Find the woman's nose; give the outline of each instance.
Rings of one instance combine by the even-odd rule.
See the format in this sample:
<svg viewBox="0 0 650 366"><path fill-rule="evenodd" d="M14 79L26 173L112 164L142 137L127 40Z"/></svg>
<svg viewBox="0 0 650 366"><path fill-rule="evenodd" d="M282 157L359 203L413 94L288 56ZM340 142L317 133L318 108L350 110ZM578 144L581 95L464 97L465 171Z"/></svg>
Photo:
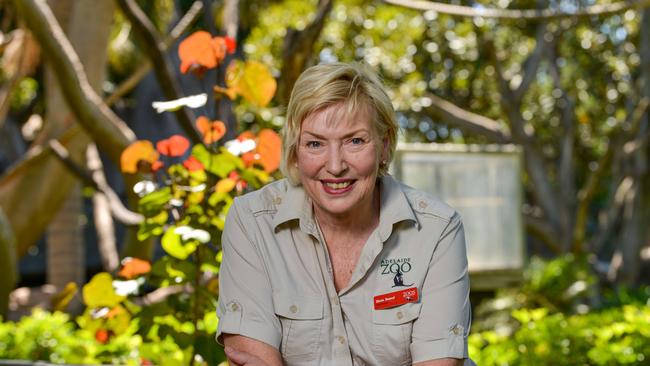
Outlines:
<svg viewBox="0 0 650 366"><path fill-rule="evenodd" d="M328 154L328 158L326 166L329 173L335 176L339 176L346 172L347 168L346 158L343 152L339 148L333 147Z"/></svg>

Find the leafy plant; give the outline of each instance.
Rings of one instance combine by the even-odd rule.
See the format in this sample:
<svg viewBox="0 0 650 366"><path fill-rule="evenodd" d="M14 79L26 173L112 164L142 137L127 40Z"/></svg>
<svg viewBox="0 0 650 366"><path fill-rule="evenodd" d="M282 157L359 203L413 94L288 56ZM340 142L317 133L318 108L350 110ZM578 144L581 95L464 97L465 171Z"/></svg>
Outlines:
<svg viewBox="0 0 650 366"><path fill-rule="evenodd" d="M137 234L139 240L158 239L165 254L153 263L138 258L125 258L118 273L97 273L81 290L86 310L73 323L66 314L37 312L17 324L7 323L0 324L0 358L15 358L48 361L58 363L95 363L181 365L195 364L216 365L226 359L215 339L217 324L218 276L221 259L220 239L227 213L235 197L260 187L273 179L280 164L280 138L273 130L245 131L234 140L223 142L227 125L206 115L200 115L195 122L203 142L193 146L183 135L175 135L157 142L142 140L136 141L123 151L120 161L123 174L139 174L145 178L134 186L134 190L140 197L138 210L144 217ZM240 96L252 106L263 109L275 94L276 84L268 69L262 63L235 61L227 68L226 85L213 87L213 92L233 98ZM234 40L224 37L212 37L208 32L198 31L186 38L179 46L180 71L200 77L209 69L218 66L235 47ZM199 108L207 102L207 94L201 94L172 101L158 102L153 104L159 113L184 107ZM65 308L77 288L73 286L55 302L58 309Z"/></svg>
<svg viewBox="0 0 650 366"><path fill-rule="evenodd" d="M643 288L635 291L623 289L615 293L606 293L603 300L595 301L596 280L585 260L568 255L549 261L534 258L525 271L523 284L520 289L512 289L499 291L496 297L478 306L475 316L482 321L473 324L473 332L469 340L470 357L479 365L602 365L644 364L650 357L650 288Z"/></svg>

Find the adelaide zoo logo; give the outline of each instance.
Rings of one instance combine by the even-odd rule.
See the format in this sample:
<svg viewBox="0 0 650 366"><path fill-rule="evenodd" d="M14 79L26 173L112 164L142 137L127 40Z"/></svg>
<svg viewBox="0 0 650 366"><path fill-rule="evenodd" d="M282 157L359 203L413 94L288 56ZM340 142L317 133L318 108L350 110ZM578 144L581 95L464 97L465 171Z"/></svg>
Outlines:
<svg viewBox="0 0 650 366"><path fill-rule="evenodd" d="M414 284L404 284L404 274L410 272L412 268L411 262L411 258L398 258L396 259L383 259L380 264L381 268L381 275L393 275L393 287L408 287Z"/></svg>

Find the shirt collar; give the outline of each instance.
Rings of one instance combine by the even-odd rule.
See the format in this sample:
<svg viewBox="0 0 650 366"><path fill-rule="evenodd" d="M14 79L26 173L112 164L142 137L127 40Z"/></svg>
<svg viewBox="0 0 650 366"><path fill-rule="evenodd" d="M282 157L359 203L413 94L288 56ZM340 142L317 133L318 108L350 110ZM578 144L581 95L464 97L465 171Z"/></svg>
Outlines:
<svg viewBox="0 0 650 366"><path fill-rule="evenodd" d="M296 186L288 182L287 183L287 190L281 202L277 207L277 212L272 222L274 230L277 230L277 227L289 221L298 220L301 230L312 235L316 235L318 231L313 218L311 200L307 195L302 186Z"/></svg>
<svg viewBox="0 0 650 366"><path fill-rule="evenodd" d="M400 187L400 183L390 176L385 176L380 178L380 221L378 227L379 236L382 242L386 241L390 237L394 224L407 220L419 224L406 196ZM273 220L273 226L276 231L277 227L291 220L299 220L299 224L302 231L316 236L318 232L313 215L311 199L307 195L304 189L300 186L295 186L289 183L286 193L281 202L277 207L277 212Z"/></svg>
<svg viewBox="0 0 650 366"><path fill-rule="evenodd" d="M400 183L390 176L385 176L381 178L380 205L380 219L378 231L381 241L384 242L389 238L392 232L394 224L407 220L412 221L419 225L415 214L405 194L401 188Z"/></svg>

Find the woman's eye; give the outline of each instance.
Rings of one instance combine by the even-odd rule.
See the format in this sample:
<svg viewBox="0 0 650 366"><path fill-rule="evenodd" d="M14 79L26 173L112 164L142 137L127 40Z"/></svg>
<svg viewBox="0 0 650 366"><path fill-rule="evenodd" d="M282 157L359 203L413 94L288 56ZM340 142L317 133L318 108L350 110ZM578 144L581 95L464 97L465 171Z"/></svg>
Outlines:
<svg viewBox="0 0 650 366"><path fill-rule="evenodd" d="M307 147L312 149L317 148L321 146L321 143L318 141L308 141L306 144Z"/></svg>
<svg viewBox="0 0 650 366"><path fill-rule="evenodd" d="M355 137L356 138L352 138L351 141L352 144L357 145L361 144L365 141L361 138Z"/></svg>

